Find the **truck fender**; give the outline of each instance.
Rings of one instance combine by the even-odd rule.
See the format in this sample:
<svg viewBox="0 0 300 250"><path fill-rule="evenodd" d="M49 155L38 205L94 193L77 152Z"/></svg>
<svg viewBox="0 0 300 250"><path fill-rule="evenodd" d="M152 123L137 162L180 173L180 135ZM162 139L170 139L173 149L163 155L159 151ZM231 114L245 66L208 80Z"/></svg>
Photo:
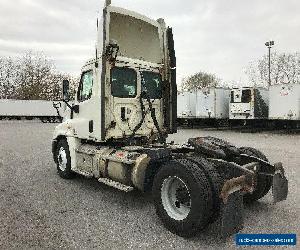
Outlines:
<svg viewBox="0 0 300 250"><path fill-rule="evenodd" d="M142 154L136 159L135 164L133 167L131 175L132 182L135 187L142 191L144 191L144 186L146 170L148 166L150 161L150 157L146 154Z"/></svg>

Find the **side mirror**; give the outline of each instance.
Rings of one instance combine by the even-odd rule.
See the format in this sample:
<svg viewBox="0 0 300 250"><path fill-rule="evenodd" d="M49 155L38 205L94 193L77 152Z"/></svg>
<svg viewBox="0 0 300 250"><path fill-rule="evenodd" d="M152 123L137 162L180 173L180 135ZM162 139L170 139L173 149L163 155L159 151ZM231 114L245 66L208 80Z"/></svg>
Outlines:
<svg viewBox="0 0 300 250"><path fill-rule="evenodd" d="M63 100L65 101L69 101L70 96L69 95L69 81L67 80L63 80Z"/></svg>

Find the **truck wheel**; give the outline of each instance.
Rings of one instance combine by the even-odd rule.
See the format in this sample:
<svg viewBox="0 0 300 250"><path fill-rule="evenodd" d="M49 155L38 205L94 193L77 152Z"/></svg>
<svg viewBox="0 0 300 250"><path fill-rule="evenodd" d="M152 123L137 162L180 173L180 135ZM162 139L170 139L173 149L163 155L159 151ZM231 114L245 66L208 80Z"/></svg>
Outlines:
<svg viewBox="0 0 300 250"><path fill-rule="evenodd" d="M245 203L250 203L259 199L266 195L269 191L272 185L272 177L268 176L260 175L258 175L257 180L257 184L256 188L253 192L252 194L248 193L244 195L243 199ZM251 156L254 156L261 159L265 161L268 161L267 157L261 152L258 150L254 148L248 147L241 147L240 149L241 153L247 154Z"/></svg>
<svg viewBox="0 0 300 250"><path fill-rule="evenodd" d="M57 161L57 169L59 176L65 179L70 179L74 177L74 173L71 170L71 159L69 149L69 147L66 139L62 139L58 141L57 146L56 153Z"/></svg>
<svg viewBox="0 0 300 250"><path fill-rule="evenodd" d="M219 198L222 188L224 184L225 180L218 172L214 164L206 159L197 155L188 158L197 164L199 168L201 168L204 172L208 181L209 181L211 190L213 197L213 203L212 207L210 223L211 223L215 222L218 218L220 214L221 204L221 199Z"/></svg>
<svg viewBox="0 0 300 250"><path fill-rule="evenodd" d="M161 167L154 179L152 191L157 214L167 229L176 234L183 237L190 237L197 233L197 231L206 227L209 222L212 208L212 195L210 186L204 172L192 161L185 159L177 159L168 162Z"/></svg>

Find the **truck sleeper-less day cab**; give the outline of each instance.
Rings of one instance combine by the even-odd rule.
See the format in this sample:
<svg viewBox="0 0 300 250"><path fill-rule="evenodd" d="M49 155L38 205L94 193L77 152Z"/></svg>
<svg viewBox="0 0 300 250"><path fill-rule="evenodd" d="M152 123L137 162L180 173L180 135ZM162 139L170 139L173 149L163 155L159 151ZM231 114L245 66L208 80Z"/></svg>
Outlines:
<svg viewBox="0 0 300 250"><path fill-rule="evenodd" d="M172 29L167 28L163 19L153 20L134 12L112 6L107 0L103 12L102 25L98 23L98 39L96 57L83 67L81 79L74 104L70 105L68 101L68 80L63 83L63 100L70 109L70 114L54 131L52 146L53 154L59 175L64 178L72 178L76 172L87 177L95 177L101 182L127 192L136 189L146 192L152 191L154 202L158 216L169 230L181 236L191 236L221 215L222 220L222 231L225 236L242 229L242 218L241 214L243 199L249 202L263 197L273 185L274 202L287 199L287 183L281 163L271 165L262 153L252 148L238 148L222 140L210 137L192 138L184 145L166 144L166 135L176 132L176 62Z"/></svg>

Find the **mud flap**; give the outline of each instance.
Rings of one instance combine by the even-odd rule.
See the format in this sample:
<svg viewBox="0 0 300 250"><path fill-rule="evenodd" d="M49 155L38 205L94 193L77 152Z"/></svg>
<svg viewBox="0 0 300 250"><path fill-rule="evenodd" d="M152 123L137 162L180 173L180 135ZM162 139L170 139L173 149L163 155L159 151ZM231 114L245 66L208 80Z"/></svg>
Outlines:
<svg viewBox="0 0 300 250"><path fill-rule="evenodd" d="M276 173L273 177L273 183L272 187L273 201L275 203L285 200L286 200L288 193L288 181L284 175L282 177L281 173Z"/></svg>
<svg viewBox="0 0 300 250"><path fill-rule="evenodd" d="M221 192L220 197L223 201L221 209L221 216L222 214L221 223L221 233L223 237L227 237L239 231L243 228L243 196L245 192L253 192L255 183L254 174L249 172L247 175L245 175L227 180L224 184Z"/></svg>
<svg viewBox="0 0 300 250"><path fill-rule="evenodd" d="M288 181L286 177L285 176L285 172L283 166L281 162L279 162L274 164L275 172L274 176L273 177L272 190L273 198L273 202L276 203L281 201L286 200L288 193Z"/></svg>
<svg viewBox="0 0 300 250"><path fill-rule="evenodd" d="M243 227L244 220L243 219L243 196L241 192L242 191L236 191L228 196L227 201L226 203L223 203L221 210L221 216L222 214L221 223L221 233L223 237L227 237L240 231Z"/></svg>

